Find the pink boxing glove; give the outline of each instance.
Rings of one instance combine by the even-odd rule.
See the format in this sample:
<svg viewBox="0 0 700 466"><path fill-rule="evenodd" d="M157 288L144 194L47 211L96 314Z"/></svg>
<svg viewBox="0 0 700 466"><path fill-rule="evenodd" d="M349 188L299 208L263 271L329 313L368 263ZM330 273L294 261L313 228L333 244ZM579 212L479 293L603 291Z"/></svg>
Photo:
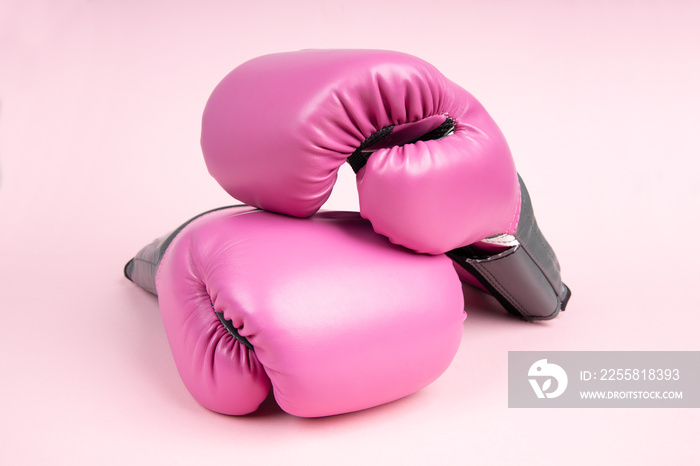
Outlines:
<svg viewBox="0 0 700 466"><path fill-rule="evenodd" d="M465 315L460 282L448 257L415 254L374 233L366 220L351 212L322 212L308 219L299 219L238 205L204 213L143 248L125 267L126 277L157 296L167 336L180 377L194 398L205 407L224 414L240 415L254 412L272 388L279 406L287 412L302 417L325 416L365 409L404 397L432 383L450 364L460 343Z"/></svg>
<svg viewBox="0 0 700 466"><path fill-rule="evenodd" d="M504 136L481 104L469 93L442 75L435 67L415 57L397 52L370 50L309 50L260 56L237 67L218 84L207 103L202 120L201 146L209 172L229 194L241 201L263 209L301 217L313 215L329 197L340 166L347 160L356 172L361 216L371 221L374 230L394 242L420 252L433 254L450 252L465 280L473 276L511 312L528 320L553 318L565 307L571 292L561 281L559 262L534 221L533 212Z"/></svg>

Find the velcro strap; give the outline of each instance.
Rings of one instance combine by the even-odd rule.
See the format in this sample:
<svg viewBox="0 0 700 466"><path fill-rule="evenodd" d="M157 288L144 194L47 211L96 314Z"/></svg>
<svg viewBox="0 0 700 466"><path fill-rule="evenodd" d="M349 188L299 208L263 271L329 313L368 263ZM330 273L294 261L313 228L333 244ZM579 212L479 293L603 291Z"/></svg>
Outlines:
<svg viewBox="0 0 700 466"><path fill-rule="evenodd" d="M508 311L526 320L545 320L554 318L565 309L572 292L561 280L559 263L551 247L544 237L536 222L529 194L521 178L519 178L521 193L521 210L519 224L514 238L517 243L505 250L492 255L486 254L470 246L459 248L451 251L446 254L473 275Z"/></svg>

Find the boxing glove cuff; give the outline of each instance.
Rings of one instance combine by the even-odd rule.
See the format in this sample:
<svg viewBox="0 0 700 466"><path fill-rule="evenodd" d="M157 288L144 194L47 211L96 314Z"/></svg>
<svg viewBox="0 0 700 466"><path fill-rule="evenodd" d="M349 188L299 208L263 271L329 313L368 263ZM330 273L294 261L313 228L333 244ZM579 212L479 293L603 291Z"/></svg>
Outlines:
<svg viewBox="0 0 700 466"><path fill-rule="evenodd" d="M556 317L560 311L564 311L572 292L561 280L560 265L554 252L537 225L530 197L523 181L519 176L521 195L521 208L517 231L511 238L506 249L491 255L477 248L470 246L454 249L446 254L479 281L509 312L526 320L547 320Z"/></svg>
<svg viewBox="0 0 700 466"><path fill-rule="evenodd" d="M248 207L242 204L240 205L220 207L206 211L195 216L185 222L176 229L157 238L142 248L132 259L128 261L123 270L124 276L129 280L141 288L152 294L157 296L156 281L156 276L158 268L167 248L176 236L188 225L197 219L212 212L225 209Z"/></svg>

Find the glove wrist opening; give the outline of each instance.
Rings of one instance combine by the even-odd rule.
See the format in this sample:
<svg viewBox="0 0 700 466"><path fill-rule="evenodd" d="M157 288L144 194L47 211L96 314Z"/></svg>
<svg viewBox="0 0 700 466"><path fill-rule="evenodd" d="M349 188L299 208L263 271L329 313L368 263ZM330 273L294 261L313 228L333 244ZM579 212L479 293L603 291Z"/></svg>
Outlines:
<svg viewBox="0 0 700 466"><path fill-rule="evenodd" d="M356 174L363 168L372 154L379 149L400 146L417 142L441 139L453 133L455 126L455 120L445 115L434 115L414 122L398 125L392 125L384 127L376 131L366 138L347 160Z"/></svg>

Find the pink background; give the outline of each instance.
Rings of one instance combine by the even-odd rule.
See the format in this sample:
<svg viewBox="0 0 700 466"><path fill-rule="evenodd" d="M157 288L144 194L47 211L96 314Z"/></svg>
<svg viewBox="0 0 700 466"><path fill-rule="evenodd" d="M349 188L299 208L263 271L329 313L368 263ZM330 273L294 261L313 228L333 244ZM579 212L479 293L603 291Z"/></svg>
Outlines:
<svg viewBox="0 0 700 466"><path fill-rule="evenodd" d="M358 1L337 3L326 1L0 1L0 464L209 464L353 464L359 462L374 464L650 464L697 459L698 409L515 410L507 407L507 351L512 350L699 350L700 317L695 293L699 280L696 232L700 224L700 154L698 140L700 97L700 7L696 2L617 1ZM122 266L142 245L200 211L232 202L207 173L198 147L201 110L214 85L235 65L261 54L298 48L387 48L412 53L426 59L478 97L503 129L532 195L540 224L556 250L574 295L568 310L553 322L529 325L508 317L486 296L470 292L463 344L449 370L433 385L401 401L362 412L313 421L289 416L268 402L257 415L239 418L212 414L195 403L178 379L154 299L122 278ZM357 209L352 172L345 166L327 209Z"/></svg>

